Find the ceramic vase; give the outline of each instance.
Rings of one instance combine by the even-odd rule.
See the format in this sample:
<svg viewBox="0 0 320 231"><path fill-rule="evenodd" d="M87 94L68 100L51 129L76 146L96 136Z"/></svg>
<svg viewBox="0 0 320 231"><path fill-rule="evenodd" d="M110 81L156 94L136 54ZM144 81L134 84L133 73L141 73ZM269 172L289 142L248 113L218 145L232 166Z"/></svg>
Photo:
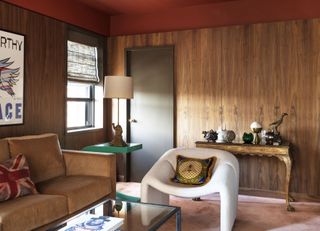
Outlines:
<svg viewBox="0 0 320 231"><path fill-rule="evenodd" d="M254 139L254 137L252 133L244 133L242 138L245 144L252 144L252 143Z"/></svg>

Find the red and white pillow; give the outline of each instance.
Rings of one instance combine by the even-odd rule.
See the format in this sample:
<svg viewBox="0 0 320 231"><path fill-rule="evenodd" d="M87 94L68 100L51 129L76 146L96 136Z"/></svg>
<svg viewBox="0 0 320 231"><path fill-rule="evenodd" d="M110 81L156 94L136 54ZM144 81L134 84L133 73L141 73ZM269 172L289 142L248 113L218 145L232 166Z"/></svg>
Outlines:
<svg viewBox="0 0 320 231"><path fill-rule="evenodd" d="M13 158L0 163L0 202L26 195L31 194L37 194L37 192L34 184L30 178L30 173L28 164L24 155L20 154Z"/></svg>

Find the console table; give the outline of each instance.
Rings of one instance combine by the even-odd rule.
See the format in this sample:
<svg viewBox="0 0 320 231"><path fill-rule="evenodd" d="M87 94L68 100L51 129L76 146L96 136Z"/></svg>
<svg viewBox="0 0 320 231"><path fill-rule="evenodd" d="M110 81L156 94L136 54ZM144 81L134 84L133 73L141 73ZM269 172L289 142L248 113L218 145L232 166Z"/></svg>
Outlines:
<svg viewBox="0 0 320 231"><path fill-rule="evenodd" d="M290 206L290 202L294 200L292 196L289 193L290 178L291 176L292 160L290 154L290 144L285 144L277 146L267 145L244 144L228 143L216 143L197 141L196 143L196 147L205 148L211 148L223 150L228 151L234 154L239 155L254 155L272 157L277 157L280 161L284 162L286 169L285 194L286 203L288 211L294 211L294 207Z"/></svg>
<svg viewBox="0 0 320 231"><path fill-rule="evenodd" d="M128 146L123 147L111 146L110 143L102 143L100 144L92 145L84 147L82 150L86 151L97 152L107 153L124 154L130 153L136 150L142 149L142 144L138 143L128 143ZM124 159L124 181L125 181L129 180L130 168L130 167L126 162L126 156ZM117 169L119 170L119 165ZM116 161L119 162L119 161L120 160Z"/></svg>

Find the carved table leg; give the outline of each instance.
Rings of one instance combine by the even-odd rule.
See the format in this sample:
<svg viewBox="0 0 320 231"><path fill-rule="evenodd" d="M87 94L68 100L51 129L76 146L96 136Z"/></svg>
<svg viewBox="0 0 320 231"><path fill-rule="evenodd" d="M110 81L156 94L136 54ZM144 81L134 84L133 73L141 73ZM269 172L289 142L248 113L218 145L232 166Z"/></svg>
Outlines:
<svg viewBox="0 0 320 231"><path fill-rule="evenodd" d="M287 211L295 211L294 206L293 208L290 204L290 202L295 200L293 198L289 193L290 180L291 174L292 163L290 157L291 156L277 156L279 159L280 160L284 162L286 166L286 176L285 191L286 203L287 207Z"/></svg>
<svg viewBox="0 0 320 231"><path fill-rule="evenodd" d="M289 192L289 200L290 202L294 202L295 200Z"/></svg>

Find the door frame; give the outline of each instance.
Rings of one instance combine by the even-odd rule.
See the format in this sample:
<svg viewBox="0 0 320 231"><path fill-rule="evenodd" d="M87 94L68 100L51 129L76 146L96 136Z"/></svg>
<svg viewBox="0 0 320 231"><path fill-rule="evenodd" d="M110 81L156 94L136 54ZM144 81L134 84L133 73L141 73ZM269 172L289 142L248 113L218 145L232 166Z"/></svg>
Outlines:
<svg viewBox="0 0 320 231"><path fill-rule="evenodd" d="M177 121L176 92L176 57L175 46L173 45L162 45L160 46L153 46L135 47L131 47L125 48L124 53L124 71L125 76L131 76L131 74L129 68L130 64L129 53L133 51L161 49L167 48L171 49L173 60L173 71L172 75L173 77L173 147L175 148L177 144L176 145L177 137ZM131 107L130 100L127 100L126 108L127 112L126 119L126 127L127 131L126 138L127 142L131 143L131 129L130 124L128 121L129 117L130 119L130 115ZM131 168L131 153L126 154L127 170L127 174L130 174ZM126 178L129 179L131 178Z"/></svg>

